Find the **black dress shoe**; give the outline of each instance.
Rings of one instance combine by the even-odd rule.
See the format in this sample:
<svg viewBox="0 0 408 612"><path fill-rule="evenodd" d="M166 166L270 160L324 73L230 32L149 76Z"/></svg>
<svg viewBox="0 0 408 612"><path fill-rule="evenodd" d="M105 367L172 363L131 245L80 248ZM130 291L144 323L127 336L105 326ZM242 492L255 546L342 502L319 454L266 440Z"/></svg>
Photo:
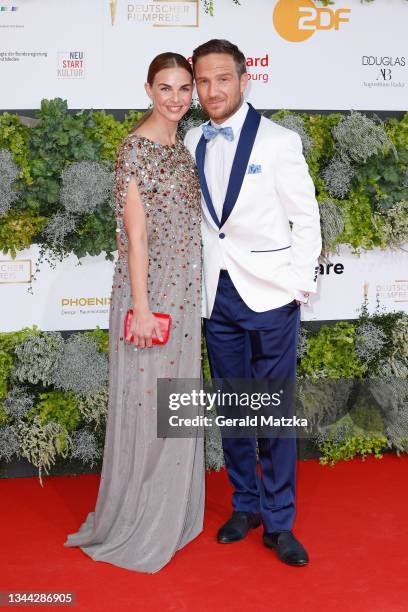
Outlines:
<svg viewBox="0 0 408 612"><path fill-rule="evenodd" d="M217 539L219 543L230 543L238 541L244 538L247 534L249 530L258 527L261 523L261 518L260 514L256 514L240 511L233 511L231 518L220 528L217 535Z"/></svg>
<svg viewBox="0 0 408 612"><path fill-rule="evenodd" d="M295 537L291 531L285 531L270 533L264 532L263 537L264 544L269 548L275 549L280 560L287 564L297 566L303 566L307 564L309 560L308 554L303 546Z"/></svg>

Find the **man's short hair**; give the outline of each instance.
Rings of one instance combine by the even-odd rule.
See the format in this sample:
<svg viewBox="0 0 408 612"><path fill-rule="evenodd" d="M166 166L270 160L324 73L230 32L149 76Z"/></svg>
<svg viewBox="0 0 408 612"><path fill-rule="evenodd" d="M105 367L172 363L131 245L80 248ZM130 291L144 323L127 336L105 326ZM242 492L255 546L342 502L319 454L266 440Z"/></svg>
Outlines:
<svg viewBox="0 0 408 612"><path fill-rule="evenodd" d="M193 70L196 63L199 58L214 53L222 53L227 54L233 57L239 77L247 72L246 59L244 55L237 45L223 39L213 39L197 47L193 52L192 58Z"/></svg>

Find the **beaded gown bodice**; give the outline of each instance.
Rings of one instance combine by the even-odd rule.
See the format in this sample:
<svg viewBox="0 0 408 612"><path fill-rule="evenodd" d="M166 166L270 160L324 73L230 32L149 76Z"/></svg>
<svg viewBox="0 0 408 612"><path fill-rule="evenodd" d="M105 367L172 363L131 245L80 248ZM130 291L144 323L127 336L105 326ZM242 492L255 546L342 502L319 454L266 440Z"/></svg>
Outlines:
<svg viewBox="0 0 408 612"><path fill-rule="evenodd" d="M128 185L134 175L145 211L148 239L149 265L149 293L152 300L151 307L163 306L169 294L163 289L155 296L151 286L155 278L165 275L167 283L174 285L186 275L181 272L189 266L199 271L201 251L200 226L201 219L200 202L200 189L198 177L194 162L181 140L177 139L176 144L172 146L164 146L137 135L129 135L122 144L116 164L115 203L115 214L117 221L117 230L123 247L123 251L118 261L122 282L129 284L128 273L128 238L124 223L124 210ZM197 287L195 296L188 303L200 308L198 293L202 290Z"/></svg>

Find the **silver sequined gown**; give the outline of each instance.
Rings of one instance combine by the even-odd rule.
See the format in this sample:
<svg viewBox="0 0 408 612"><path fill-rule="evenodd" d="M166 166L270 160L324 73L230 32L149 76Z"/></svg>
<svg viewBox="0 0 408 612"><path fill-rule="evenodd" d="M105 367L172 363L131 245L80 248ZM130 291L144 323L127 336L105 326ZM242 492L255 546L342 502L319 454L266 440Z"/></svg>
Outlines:
<svg viewBox="0 0 408 612"><path fill-rule="evenodd" d="M63 546L78 546L92 558L136 571L155 572L164 566L180 548L186 545L202 531L204 499L204 461L203 438L156 438L156 378L200 378L201 362L201 270L200 197L199 184L193 160L181 141L172 146L160 146L141 136L129 135L120 147L116 167L115 212L120 237L124 249L115 266L109 320L109 406L102 471L95 511L90 512L77 533L69 534ZM148 230L149 258L148 290L151 310L171 313L173 320L170 341L165 345L139 350L123 341L123 323L126 310L132 307L131 293L127 262L127 237L123 217L127 187L134 175L144 205Z"/></svg>

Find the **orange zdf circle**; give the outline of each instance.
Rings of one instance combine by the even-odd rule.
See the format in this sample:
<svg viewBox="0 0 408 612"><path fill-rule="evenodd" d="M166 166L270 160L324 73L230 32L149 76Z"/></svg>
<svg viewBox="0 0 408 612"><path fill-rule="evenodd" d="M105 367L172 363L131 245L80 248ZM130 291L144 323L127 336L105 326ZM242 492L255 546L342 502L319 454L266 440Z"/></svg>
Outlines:
<svg viewBox="0 0 408 612"><path fill-rule="evenodd" d="M305 15L303 8L310 14L316 11L316 7L312 0L278 0L273 13L273 23L276 30L281 37L291 42L302 42L311 37L315 30L315 28L301 29L302 20Z"/></svg>

